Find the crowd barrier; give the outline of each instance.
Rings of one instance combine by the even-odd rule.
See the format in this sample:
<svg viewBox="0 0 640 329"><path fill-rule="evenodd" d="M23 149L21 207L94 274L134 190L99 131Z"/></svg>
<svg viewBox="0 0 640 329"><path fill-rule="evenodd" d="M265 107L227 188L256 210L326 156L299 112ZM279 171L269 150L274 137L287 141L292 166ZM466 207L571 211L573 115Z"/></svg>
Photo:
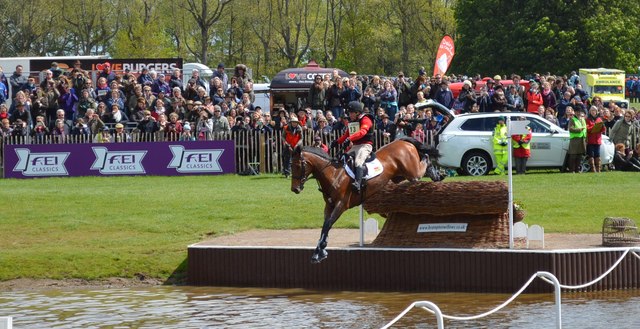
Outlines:
<svg viewBox="0 0 640 329"><path fill-rule="evenodd" d="M276 131L266 132L249 130L225 133L212 133L206 136L206 140L220 141L225 140L233 140L235 150L235 172L239 174L274 173L282 173L283 165L283 138L282 131ZM95 135L75 135L57 136L53 135L39 136L16 136L3 138L1 154L3 167L4 165L6 145L59 144L92 144L113 143L102 140L102 134ZM125 139L127 143L150 142L167 142L178 141L180 136L161 132L150 134L130 132ZM376 150L390 142L390 139L378 131L374 131L374 149ZM335 131L325 134L321 132L322 143L328 145L340 136L340 132ZM319 135L312 130L303 131L303 145L312 145L314 141L314 136ZM436 136L426 131L425 144L434 145ZM330 150L332 156L336 156L337 150ZM201 142L197 140L189 143L196 143Z"/></svg>

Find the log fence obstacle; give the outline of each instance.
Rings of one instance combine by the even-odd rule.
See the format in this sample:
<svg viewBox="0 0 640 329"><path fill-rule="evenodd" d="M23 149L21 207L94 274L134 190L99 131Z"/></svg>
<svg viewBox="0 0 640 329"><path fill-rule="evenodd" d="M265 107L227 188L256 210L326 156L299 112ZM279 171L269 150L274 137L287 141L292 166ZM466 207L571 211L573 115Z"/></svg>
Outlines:
<svg viewBox="0 0 640 329"><path fill-rule="evenodd" d="M405 182L398 184L389 183L384 189L365 200L364 209L370 213L377 213L386 218L384 226L372 244L374 246L397 247L475 248L508 248L509 243L508 186L503 182L455 182L439 183L420 181L418 182ZM522 216L518 216L515 221L522 220Z"/></svg>

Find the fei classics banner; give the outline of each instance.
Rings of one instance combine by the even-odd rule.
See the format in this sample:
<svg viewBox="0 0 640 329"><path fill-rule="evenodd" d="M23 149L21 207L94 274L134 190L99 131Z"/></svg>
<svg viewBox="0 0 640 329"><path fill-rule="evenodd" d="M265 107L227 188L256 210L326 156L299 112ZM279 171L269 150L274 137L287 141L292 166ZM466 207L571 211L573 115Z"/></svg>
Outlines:
<svg viewBox="0 0 640 329"><path fill-rule="evenodd" d="M203 141L199 142L171 142L79 144L33 145L6 145L5 153L4 178L24 178L62 176L101 176L124 175L158 175L163 176L205 174L222 174L235 173L235 154L233 141Z"/></svg>

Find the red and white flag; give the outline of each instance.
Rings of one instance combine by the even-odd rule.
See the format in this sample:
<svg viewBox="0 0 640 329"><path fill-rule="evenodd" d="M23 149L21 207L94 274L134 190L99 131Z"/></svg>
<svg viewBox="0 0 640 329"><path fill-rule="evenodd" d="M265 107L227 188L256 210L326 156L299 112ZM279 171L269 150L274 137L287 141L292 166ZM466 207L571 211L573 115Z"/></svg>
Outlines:
<svg viewBox="0 0 640 329"><path fill-rule="evenodd" d="M449 35L445 35L441 41L440 45L439 45L434 67L434 71L433 75L440 74L442 75L445 74L450 64L455 53L455 49L453 39Z"/></svg>

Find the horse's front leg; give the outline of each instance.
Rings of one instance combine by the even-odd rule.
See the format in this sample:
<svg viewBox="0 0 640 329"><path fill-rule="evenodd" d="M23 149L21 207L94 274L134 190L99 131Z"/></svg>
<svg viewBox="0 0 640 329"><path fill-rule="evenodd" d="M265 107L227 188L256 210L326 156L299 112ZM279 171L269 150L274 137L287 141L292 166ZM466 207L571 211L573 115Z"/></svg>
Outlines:
<svg viewBox="0 0 640 329"><path fill-rule="evenodd" d="M326 250L327 244L328 233L332 226L344 211L342 200L332 205L328 203L325 205L324 214L324 222L321 233L320 238L311 259L312 263L319 263L326 258L328 254Z"/></svg>

